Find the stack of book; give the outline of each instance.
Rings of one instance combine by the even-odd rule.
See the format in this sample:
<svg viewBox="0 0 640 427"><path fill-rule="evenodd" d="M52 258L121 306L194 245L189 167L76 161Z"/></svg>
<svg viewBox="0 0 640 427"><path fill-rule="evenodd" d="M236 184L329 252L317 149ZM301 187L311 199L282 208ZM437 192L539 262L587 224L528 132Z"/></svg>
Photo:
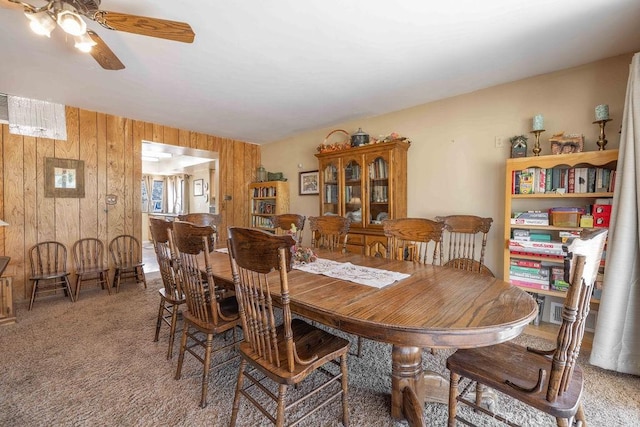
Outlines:
<svg viewBox="0 0 640 427"><path fill-rule="evenodd" d="M550 267L543 265L541 261L528 260L512 258L510 261L510 269L509 276L510 282L514 285L531 288L545 290L549 290L550 286Z"/></svg>
<svg viewBox="0 0 640 427"><path fill-rule="evenodd" d="M536 225L549 226L549 216L548 212L534 211L529 211L525 212L513 212L511 219L511 225Z"/></svg>
<svg viewBox="0 0 640 427"><path fill-rule="evenodd" d="M530 255L537 256L544 256L562 259L566 254L563 248L563 243L555 241L528 241L513 239L509 239L509 249L512 254Z"/></svg>

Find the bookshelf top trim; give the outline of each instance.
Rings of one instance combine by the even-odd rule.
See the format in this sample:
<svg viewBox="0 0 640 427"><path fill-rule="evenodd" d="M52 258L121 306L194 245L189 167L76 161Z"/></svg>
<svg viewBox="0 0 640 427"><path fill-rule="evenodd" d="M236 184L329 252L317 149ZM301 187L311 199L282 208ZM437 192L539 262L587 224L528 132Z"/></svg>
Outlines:
<svg viewBox="0 0 640 427"><path fill-rule="evenodd" d="M560 166L564 166L573 167L577 165L585 164L595 166L602 166L618 161L618 149L613 150L593 151L577 153L515 158L507 159L506 164L508 170L520 170L533 167L546 168L550 168Z"/></svg>

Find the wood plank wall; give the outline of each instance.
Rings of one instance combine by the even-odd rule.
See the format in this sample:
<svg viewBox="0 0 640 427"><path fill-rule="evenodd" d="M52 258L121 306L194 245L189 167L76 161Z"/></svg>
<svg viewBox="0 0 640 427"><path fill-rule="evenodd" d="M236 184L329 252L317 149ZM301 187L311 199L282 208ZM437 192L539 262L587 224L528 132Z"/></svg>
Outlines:
<svg viewBox="0 0 640 427"><path fill-rule="evenodd" d="M10 135L8 125L2 124L0 130L0 150L2 157L0 164L0 218L9 223L9 227L0 227L0 254L10 256L17 272L13 282L15 300L24 299L30 296L31 284L28 279L30 272L28 253L30 247L39 242L56 239L68 247L68 270L73 271L72 246L76 240L86 237L96 237L102 240L107 251L108 241L120 234L132 234L141 239L141 202L140 193L141 171L141 140L145 140L218 152L220 160L220 212L222 216L221 239L226 240L226 227L232 225L248 226L248 186L260 162L260 150L258 145L230 139L70 107L66 107L67 141ZM47 157L83 160L85 169L85 198L44 198L44 159ZM104 202L107 194L117 195L117 204L109 206ZM230 196L231 200L224 200L225 196Z"/></svg>

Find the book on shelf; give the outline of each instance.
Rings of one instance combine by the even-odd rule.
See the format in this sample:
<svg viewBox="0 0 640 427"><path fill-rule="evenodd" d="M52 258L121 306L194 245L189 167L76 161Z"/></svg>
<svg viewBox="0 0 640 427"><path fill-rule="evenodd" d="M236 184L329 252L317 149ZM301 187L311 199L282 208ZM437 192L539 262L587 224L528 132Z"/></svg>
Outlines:
<svg viewBox="0 0 640 427"><path fill-rule="evenodd" d="M510 265L513 266L527 267L534 268L540 268L542 265L541 261L531 260L519 259L515 258L511 258L510 261Z"/></svg>
<svg viewBox="0 0 640 427"><path fill-rule="evenodd" d="M542 290L549 290L549 283L547 282L546 284L542 283L536 283L526 279L522 280L510 278L510 280L511 284L517 286L530 288Z"/></svg>
<svg viewBox="0 0 640 427"><path fill-rule="evenodd" d="M543 253L539 253L527 251L519 250L510 250L510 254L517 257L518 256L523 257L527 256L535 257L544 258L552 262L560 262L564 260L565 255L559 255Z"/></svg>
<svg viewBox="0 0 640 427"><path fill-rule="evenodd" d="M533 267L525 267L513 265L510 265L510 275L516 277L536 279L549 281L550 277L550 268L541 266L537 268Z"/></svg>
<svg viewBox="0 0 640 427"><path fill-rule="evenodd" d="M551 235L547 233L537 232L526 229L513 229L512 234L513 239L517 240L528 241L551 241Z"/></svg>
<svg viewBox="0 0 640 427"><path fill-rule="evenodd" d="M563 243L551 241L547 242L535 241L522 241L513 239L509 239L509 251L526 252L538 254L543 254L563 256L567 254L566 253L563 248Z"/></svg>
<svg viewBox="0 0 640 427"><path fill-rule="evenodd" d="M512 194L561 193L583 193L606 192L613 192L615 181L616 171L607 168L595 167L575 167L557 166L553 168L543 168L533 167L512 172Z"/></svg>
<svg viewBox="0 0 640 427"><path fill-rule="evenodd" d="M540 225L549 226L549 216L548 212L532 211L526 212L513 212L511 219L511 224L516 225Z"/></svg>

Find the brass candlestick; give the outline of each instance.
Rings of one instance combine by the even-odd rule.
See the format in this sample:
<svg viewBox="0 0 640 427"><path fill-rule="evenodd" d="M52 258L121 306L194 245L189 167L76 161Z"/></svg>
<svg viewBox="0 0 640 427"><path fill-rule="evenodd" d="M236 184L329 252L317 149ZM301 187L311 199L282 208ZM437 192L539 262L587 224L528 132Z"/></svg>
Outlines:
<svg viewBox="0 0 640 427"><path fill-rule="evenodd" d="M593 124L599 124L600 129L600 133L599 138L597 141L597 145L599 146L599 150L601 151L605 150L605 147L608 141L607 140L605 136L605 126L607 122L611 121L611 119L607 119L603 120L598 120L593 122Z"/></svg>
<svg viewBox="0 0 640 427"><path fill-rule="evenodd" d="M529 133L534 133L535 137L535 144L532 150L534 156L538 156L540 155L541 149L539 141L540 134L546 130L542 129L539 129L541 130L534 130Z"/></svg>

